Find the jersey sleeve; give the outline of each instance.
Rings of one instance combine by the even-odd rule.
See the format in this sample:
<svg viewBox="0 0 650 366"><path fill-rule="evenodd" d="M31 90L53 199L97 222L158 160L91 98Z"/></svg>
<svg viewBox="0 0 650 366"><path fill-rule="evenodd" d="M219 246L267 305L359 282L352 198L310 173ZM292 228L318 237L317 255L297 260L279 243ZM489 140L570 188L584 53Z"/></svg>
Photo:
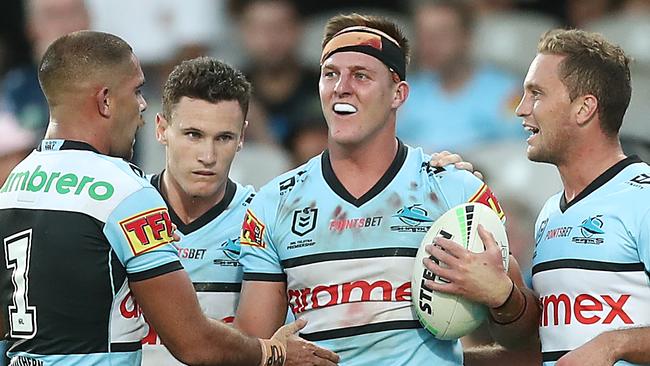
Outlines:
<svg viewBox="0 0 650 366"><path fill-rule="evenodd" d="M438 179L437 181L447 203L449 208L468 202L476 202L484 204L493 210L504 223L505 221L505 214L497 198L487 184L482 181L469 172L463 170L459 170L449 165L445 170L437 174Z"/></svg>
<svg viewBox="0 0 650 366"><path fill-rule="evenodd" d="M243 280L249 280L270 281L277 282L286 281L286 276L281 265L280 258L275 246L273 232L276 213L274 209L277 205L273 197L272 192L261 190L253 199L246 212L242 227L240 241L241 249L239 261L243 268Z"/></svg>
<svg viewBox="0 0 650 366"><path fill-rule="evenodd" d="M645 214L641 220L639 227L639 232L637 240L637 248L641 262L644 263L645 268L646 272L650 275L650 211L646 211Z"/></svg>
<svg viewBox="0 0 650 366"><path fill-rule="evenodd" d="M129 280L134 281L150 278L182 268L175 248L172 244L172 226L166 205L156 190L152 187L146 187L136 191L121 202L112 212L107 220L103 231L118 258L126 269Z"/></svg>

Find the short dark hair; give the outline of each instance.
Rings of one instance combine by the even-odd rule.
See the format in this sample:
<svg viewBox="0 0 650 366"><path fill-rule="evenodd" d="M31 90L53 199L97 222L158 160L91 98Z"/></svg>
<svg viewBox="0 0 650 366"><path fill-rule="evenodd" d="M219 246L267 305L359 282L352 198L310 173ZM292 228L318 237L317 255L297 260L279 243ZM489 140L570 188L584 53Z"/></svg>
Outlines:
<svg viewBox="0 0 650 366"><path fill-rule="evenodd" d="M589 94L594 95L598 101L598 113L603 131L610 135L617 134L622 124L624 115L631 99L631 79L629 65L630 59L620 47L609 42L599 34L573 29L569 30L555 29L543 34L538 44L538 53L566 56L559 66L559 77L568 90L570 99L573 100L578 97Z"/></svg>
<svg viewBox="0 0 650 366"><path fill-rule="evenodd" d="M39 82L44 93L51 103L51 98L55 96L58 90L64 89L76 82L87 79L97 74L115 69L124 65L129 61L133 51L130 45L122 39L112 34L93 31L78 31L63 36L54 41L47 49L40 63L38 73Z"/></svg>
<svg viewBox="0 0 650 366"><path fill-rule="evenodd" d="M410 58L410 47L409 42L402 31L394 22L387 18L382 16L364 15L356 13L338 15L331 18L325 26L325 32L321 47L324 49L328 42L339 32L344 29L355 26L363 26L379 30L383 32L395 40L399 45L405 57L405 64L408 65Z"/></svg>
<svg viewBox="0 0 650 366"><path fill-rule="evenodd" d="M170 121L173 107L183 97L203 100L212 103L235 100L239 103L244 116L246 117L251 96L251 85L242 73L225 63L210 57L200 57L184 61L173 69L163 87L162 107L164 117Z"/></svg>

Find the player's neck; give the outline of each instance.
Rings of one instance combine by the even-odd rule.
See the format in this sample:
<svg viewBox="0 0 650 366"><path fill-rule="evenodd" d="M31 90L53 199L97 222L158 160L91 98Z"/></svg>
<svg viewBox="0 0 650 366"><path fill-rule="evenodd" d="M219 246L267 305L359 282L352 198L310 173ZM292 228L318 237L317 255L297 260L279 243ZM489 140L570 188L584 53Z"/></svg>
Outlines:
<svg viewBox="0 0 650 366"><path fill-rule="evenodd" d="M371 189L387 171L396 156L398 145L397 140L393 134L390 138L376 138L370 143L351 146L343 146L336 144L329 144L330 160L333 170L337 178L350 194L356 198L360 197Z"/></svg>
<svg viewBox="0 0 650 366"><path fill-rule="evenodd" d="M46 139L60 139L84 142L90 145L102 154L108 154L110 149L110 143L106 137L111 135L106 133L88 128L89 125L93 125L92 121L77 121L70 119L60 120L54 117L51 117L44 137Z"/></svg>
<svg viewBox="0 0 650 366"><path fill-rule="evenodd" d="M617 139L606 144L591 144L577 151L573 151L563 164L557 164L561 179L563 183L565 197L568 203L572 200L600 175L617 163L626 158Z"/></svg>
<svg viewBox="0 0 650 366"><path fill-rule="evenodd" d="M161 192L164 197L172 209L183 223L187 225L193 222L202 216L223 199L225 192L227 181L225 181L216 193L207 197L198 197L187 194L166 170L162 175L161 184Z"/></svg>

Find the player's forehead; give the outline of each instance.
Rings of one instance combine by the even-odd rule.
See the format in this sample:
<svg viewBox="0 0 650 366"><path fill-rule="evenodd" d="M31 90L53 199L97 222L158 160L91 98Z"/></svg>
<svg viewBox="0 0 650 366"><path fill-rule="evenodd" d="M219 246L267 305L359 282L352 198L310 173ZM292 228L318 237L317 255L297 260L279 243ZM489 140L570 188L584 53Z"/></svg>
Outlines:
<svg viewBox="0 0 650 366"><path fill-rule="evenodd" d="M549 54L537 54L531 63L531 64L524 80L524 86L525 88L546 86L555 83L560 82L559 75L559 68L562 61L564 60L565 56Z"/></svg>
<svg viewBox="0 0 650 366"><path fill-rule="evenodd" d="M172 109L172 124L181 129L195 129L204 131L218 133L216 131L241 128L244 121L244 115L238 100L225 100L213 102L197 98L191 98L183 95L174 105Z"/></svg>
<svg viewBox="0 0 650 366"><path fill-rule="evenodd" d="M387 67L382 62L376 58L366 54L358 52L337 52L326 59L323 63L322 68L327 69L341 70L342 69L354 70L363 69L371 71L379 72L383 70L388 71Z"/></svg>

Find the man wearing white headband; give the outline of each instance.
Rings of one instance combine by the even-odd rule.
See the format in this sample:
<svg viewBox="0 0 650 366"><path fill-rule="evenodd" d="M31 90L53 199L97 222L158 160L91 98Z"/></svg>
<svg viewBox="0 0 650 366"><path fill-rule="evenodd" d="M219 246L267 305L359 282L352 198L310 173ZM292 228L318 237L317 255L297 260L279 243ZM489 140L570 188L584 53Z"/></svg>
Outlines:
<svg viewBox="0 0 650 366"><path fill-rule="evenodd" d="M309 321L300 336L340 354L342 365L462 365L463 357L460 342L437 340L419 324L412 309L410 280L415 254L426 231L438 217L452 207L465 202L493 202L495 211L503 218L503 212L490 189L470 173L451 166L436 168L429 166L430 156L399 141L395 134L397 111L410 94L405 75L409 52L408 42L394 23L383 18L353 14L333 17L326 25L319 86L322 109L329 128L328 149L302 166L275 179L261 189L249 207L242 231L240 263L244 266L243 287L235 324L245 332L261 336L270 335L283 324L287 304L296 317ZM478 265L470 268L484 282L471 299L495 308L506 303L512 288L523 284L515 259L511 257L513 279L496 289ZM507 306L494 316L499 322L506 323L516 316ZM480 260L501 263L500 251L495 248L483 254ZM522 301L524 293L517 291L515 301ZM498 276L506 277L504 270Z"/></svg>

